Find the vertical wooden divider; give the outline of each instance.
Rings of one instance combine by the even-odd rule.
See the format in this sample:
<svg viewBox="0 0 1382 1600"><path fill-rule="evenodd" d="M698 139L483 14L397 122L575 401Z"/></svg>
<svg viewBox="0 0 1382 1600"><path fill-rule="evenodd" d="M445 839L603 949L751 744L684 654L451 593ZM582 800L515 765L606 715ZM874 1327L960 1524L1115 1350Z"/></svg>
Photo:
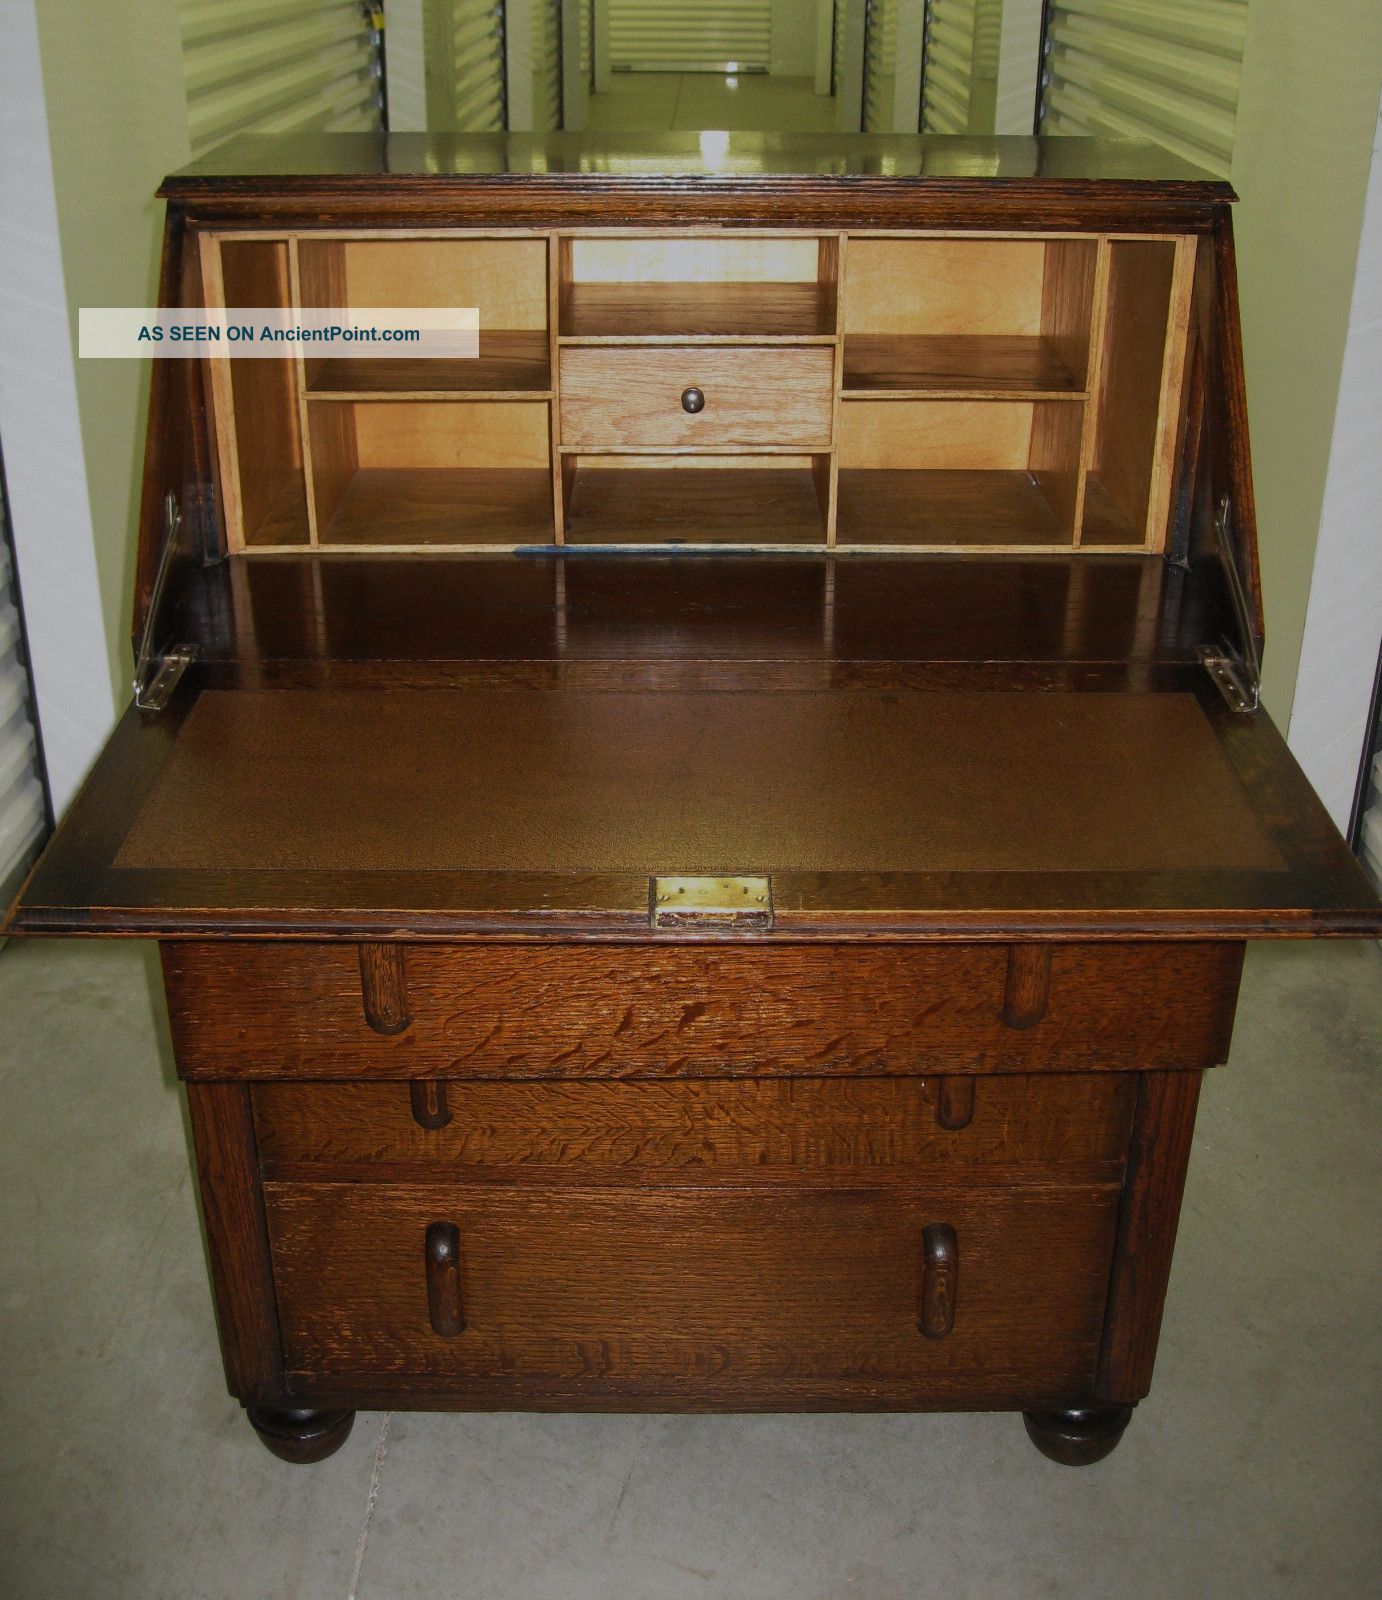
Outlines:
<svg viewBox="0 0 1382 1600"><path fill-rule="evenodd" d="M1097 440L1099 396L1102 379L1111 241L1105 236L1098 240L1094 281L1091 297L1091 324L1085 388L1087 394L1084 409L1077 487L1073 547L1078 548L1082 544L1084 512L1088 479L1092 470Z"/></svg>
<svg viewBox="0 0 1382 1600"><path fill-rule="evenodd" d="M317 510L313 471L311 436L303 347L300 342L296 347L294 357L295 387L299 420L300 444L307 508L309 543L314 550L319 546ZM302 303L298 236L288 235L290 304L294 311L300 311Z"/></svg>
<svg viewBox="0 0 1382 1600"><path fill-rule="evenodd" d="M214 355L208 357L210 382L208 388L218 473L229 551L233 554L243 553L245 547L231 372L228 356ZM225 296L219 236L202 234L198 240L203 286L203 302L207 310L225 310Z"/></svg>
<svg viewBox="0 0 1382 1600"><path fill-rule="evenodd" d="M562 288L569 277L570 257L569 241L559 234L551 233L546 236L546 260L548 280L549 418L550 461L553 490L554 541L558 546L565 543L566 506L568 487L563 455L560 451L561 439L560 424L559 337Z"/></svg>
<svg viewBox="0 0 1382 1600"><path fill-rule="evenodd" d="M1188 334L1192 308L1197 238L1180 235L1176 243L1159 404L1155 458L1143 547L1164 551L1177 458L1178 428L1183 390L1187 374Z"/></svg>
<svg viewBox="0 0 1382 1600"><path fill-rule="evenodd" d="M825 269L828 263L834 274L833 314L832 323L834 336L833 357L833 382L830 451L828 458L828 486L825 501L825 543L828 550L835 549L837 536L840 414L844 369L844 319L843 314L848 235L842 232L821 241L821 269Z"/></svg>

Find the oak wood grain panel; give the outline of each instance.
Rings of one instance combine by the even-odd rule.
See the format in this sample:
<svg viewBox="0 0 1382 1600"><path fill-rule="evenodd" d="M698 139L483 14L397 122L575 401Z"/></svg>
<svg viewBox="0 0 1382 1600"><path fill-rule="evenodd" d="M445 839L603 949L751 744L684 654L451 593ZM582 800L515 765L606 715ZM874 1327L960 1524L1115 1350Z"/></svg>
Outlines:
<svg viewBox="0 0 1382 1600"><path fill-rule="evenodd" d="M967 1078L520 1082L463 1081L444 1084L448 1119L432 1127L418 1125L407 1083L255 1083L251 1089L260 1158L271 1176L337 1177L345 1166L366 1177L388 1162L437 1175L462 1169L513 1176L562 1169L585 1175L621 1173L636 1180L652 1170L715 1182L732 1175L852 1178L946 1181L978 1175L1068 1182L1104 1180L1121 1173L1137 1079L1128 1073ZM946 1086L959 1083L973 1090L969 1121L942 1122L937 1113Z"/></svg>
<svg viewBox="0 0 1382 1600"><path fill-rule="evenodd" d="M1149 1391L1167 1290L1201 1084L1201 1074L1141 1074L1118 1225L1117 1250L1106 1317L1096 1391L1102 1399L1134 1404Z"/></svg>
<svg viewBox="0 0 1382 1600"><path fill-rule="evenodd" d="M209 1264L224 1366L230 1392L243 1400L271 1403L283 1395L282 1359L249 1089L236 1083L189 1084L187 1095Z"/></svg>
<svg viewBox="0 0 1382 1600"><path fill-rule="evenodd" d="M561 433L563 446L590 449L637 446L642 448L689 447L707 448L785 446L800 450L825 449L830 445L833 404L833 351L829 346L771 349L696 347L657 349L581 347L563 349L560 357ZM693 387L703 391L705 409L693 414L683 408L682 393Z"/></svg>
<svg viewBox="0 0 1382 1600"><path fill-rule="evenodd" d="M845 947L682 944L451 947L420 944L407 952L411 1028L390 1038L374 1033L363 1016L356 949L324 943L166 944L162 949L169 1010L180 1070L184 1075L277 1078L665 1078L767 1075L853 1076L1205 1067L1225 1057L1241 965L1242 945L1196 944L1055 947L1047 1013L1029 1029L1016 1032L1001 1021L1007 973L1007 949L988 945Z"/></svg>
<svg viewBox="0 0 1382 1600"><path fill-rule="evenodd" d="M1120 241L1111 246L1096 438L1091 466L1117 510L1145 539L1155 470L1159 419L1177 252L1174 240L1158 241Z"/></svg>
<svg viewBox="0 0 1382 1600"><path fill-rule="evenodd" d="M752 1386L759 1394L829 1383L873 1397L905 1392L916 1404L1089 1388L1098 1349L1116 1210L1114 1187L1032 1188L964 1196L876 1192L540 1190L462 1185L394 1186L271 1183L265 1187L289 1366L315 1377L401 1374L422 1391L539 1379L614 1392L654 1384L673 1402L681 1388ZM964 1266L951 1334L937 1342L919 1335L923 1229L936 1221L954 1227ZM458 1228L465 1333L442 1339L431 1329L423 1255L425 1230L439 1221Z"/></svg>

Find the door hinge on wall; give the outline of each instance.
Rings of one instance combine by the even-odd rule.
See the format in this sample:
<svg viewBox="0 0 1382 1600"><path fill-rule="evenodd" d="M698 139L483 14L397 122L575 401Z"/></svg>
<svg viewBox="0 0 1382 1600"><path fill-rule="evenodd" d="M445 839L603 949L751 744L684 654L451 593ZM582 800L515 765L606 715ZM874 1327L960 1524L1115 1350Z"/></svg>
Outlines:
<svg viewBox="0 0 1382 1600"><path fill-rule="evenodd" d="M195 657L195 646L183 643L161 650L156 645L155 640L163 599L182 521L177 498L171 493L165 497L163 542L139 644L133 688L136 707L142 711L159 711L166 705L186 669Z"/></svg>

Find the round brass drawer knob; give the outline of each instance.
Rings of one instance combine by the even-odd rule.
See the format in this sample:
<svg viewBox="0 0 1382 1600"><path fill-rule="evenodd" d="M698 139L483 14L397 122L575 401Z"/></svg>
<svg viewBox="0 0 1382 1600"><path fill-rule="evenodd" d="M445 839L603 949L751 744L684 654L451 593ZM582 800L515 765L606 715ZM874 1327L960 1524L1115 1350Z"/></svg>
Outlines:
<svg viewBox="0 0 1382 1600"><path fill-rule="evenodd" d="M689 387L681 394L681 403L684 410L690 414L696 414L702 411L705 405L705 397L703 391L697 387Z"/></svg>

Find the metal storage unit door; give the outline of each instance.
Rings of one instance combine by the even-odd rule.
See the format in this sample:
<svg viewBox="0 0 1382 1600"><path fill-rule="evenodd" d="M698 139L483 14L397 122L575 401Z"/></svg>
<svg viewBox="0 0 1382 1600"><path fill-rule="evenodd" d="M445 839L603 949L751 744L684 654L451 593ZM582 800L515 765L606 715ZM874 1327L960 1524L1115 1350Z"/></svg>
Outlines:
<svg viewBox="0 0 1382 1600"><path fill-rule="evenodd" d="M1231 162L1248 0L1052 0L1048 7L1040 125L1045 133L1151 139L1211 173L1226 176Z"/></svg>
<svg viewBox="0 0 1382 1600"><path fill-rule="evenodd" d="M964 134L969 130L971 103L975 86L977 9L976 0L927 0L922 110L922 132L940 134Z"/></svg>
<svg viewBox="0 0 1382 1600"><path fill-rule="evenodd" d="M382 127L382 84L375 30L360 0L178 0L192 152L197 156L239 132L368 131Z"/></svg>
<svg viewBox="0 0 1382 1600"><path fill-rule="evenodd" d="M893 124L897 60L899 0L869 0L866 17L863 99L863 132L884 133L895 131Z"/></svg>
<svg viewBox="0 0 1382 1600"><path fill-rule="evenodd" d="M684 71L768 70L771 41L771 0L609 0L610 61L613 69Z"/></svg>
<svg viewBox="0 0 1382 1600"><path fill-rule="evenodd" d="M449 85L451 103L447 126L460 131L502 131L506 125L506 79L505 16L503 0L442 0L447 26L441 31L449 41L453 69Z"/></svg>
<svg viewBox="0 0 1382 1600"><path fill-rule="evenodd" d="M533 0L533 57L534 65L533 88L533 130L538 131L560 130L562 123L561 0Z"/></svg>
<svg viewBox="0 0 1382 1600"><path fill-rule="evenodd" d="M16 604L3 498L0 490L0 913L7 907L34 858L46 830L47 817L44 795L38 774L37 740L31 716L29 682L23 654L19 613Z"/></svg>

